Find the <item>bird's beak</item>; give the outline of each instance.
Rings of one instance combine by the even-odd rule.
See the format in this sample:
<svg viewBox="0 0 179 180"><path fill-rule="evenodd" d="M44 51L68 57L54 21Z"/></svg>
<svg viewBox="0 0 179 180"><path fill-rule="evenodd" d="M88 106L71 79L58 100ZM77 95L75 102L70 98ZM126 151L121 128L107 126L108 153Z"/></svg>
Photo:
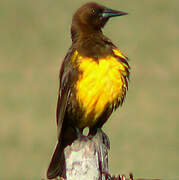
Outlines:
<svg viewBox="0 0 179 180"><path fill-rule="evenodd" d="M112 17L119 16L127 15L128 13L122 11L112 10L114 9L105 8L103 12L102 13L102 18L108 18Z"/></svg>

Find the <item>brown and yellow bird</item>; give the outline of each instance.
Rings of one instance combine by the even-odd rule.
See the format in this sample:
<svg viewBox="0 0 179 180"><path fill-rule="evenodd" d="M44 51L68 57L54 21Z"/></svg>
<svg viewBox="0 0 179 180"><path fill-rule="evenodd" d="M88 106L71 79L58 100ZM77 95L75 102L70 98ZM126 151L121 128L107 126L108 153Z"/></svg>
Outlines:
<svg viewBox="0 0 179 180"><path fill-rule="evenodd" d="M63 61L60 72L60 83L56 117L57 115L58 138L58 142L47 172L47 178L52 179L58 176L63 176L62 172L65 167L64 152L64 148L72 143L82 132L84 128L89 127L89 135L95 135L97 129L102 127L114 110L123 103L128 88L129 72L130 68L128 62L128 58L103 34L102 29L107 22L112 17L126 15L127 13L110 9L96 3L91 2L84 5L77 10L73 17L71 28L72 45L69 50Z"/></svg>

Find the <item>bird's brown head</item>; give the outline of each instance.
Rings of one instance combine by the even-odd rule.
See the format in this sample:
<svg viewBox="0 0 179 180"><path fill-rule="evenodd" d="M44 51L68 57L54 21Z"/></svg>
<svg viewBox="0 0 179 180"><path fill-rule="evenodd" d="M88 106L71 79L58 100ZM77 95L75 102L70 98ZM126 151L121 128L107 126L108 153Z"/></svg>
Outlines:
<svg viewBox="0 0 179 180"><path fill-rule="evenodd" d="M101 30L109 19L109 18L119 16L125 15L128 13L120 11L107 8L107 7L100 5L94 2L90 2L85 4L77 10L73 17L71 30L72 36L72 40L78 31L89 32L101 31Z"/></svg>

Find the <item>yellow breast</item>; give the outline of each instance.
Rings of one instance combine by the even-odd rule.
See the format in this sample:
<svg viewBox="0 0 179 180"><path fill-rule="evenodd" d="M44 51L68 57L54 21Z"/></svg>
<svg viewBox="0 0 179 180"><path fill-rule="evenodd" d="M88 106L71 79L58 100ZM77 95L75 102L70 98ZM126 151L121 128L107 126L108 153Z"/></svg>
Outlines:
<svg viewBox="0 0 179 180"><path fill-rule="evenodd" d="M115 58L117 57L110 56L101 59L97 61L95 61L91 58L84 57L80 56L78 56L78 69L81 73L77 81L76 86L76 98L80 106L84 111L84 115L83 119L86 119L86 126L94 124L96 119L103 113L107 105L112 103L121 96L122 96L123 92L123 83L122 76L121 72L124 72L125 70L124 64L120 62ZM87 117L92 113L94 114L93 119Z"/></svg>

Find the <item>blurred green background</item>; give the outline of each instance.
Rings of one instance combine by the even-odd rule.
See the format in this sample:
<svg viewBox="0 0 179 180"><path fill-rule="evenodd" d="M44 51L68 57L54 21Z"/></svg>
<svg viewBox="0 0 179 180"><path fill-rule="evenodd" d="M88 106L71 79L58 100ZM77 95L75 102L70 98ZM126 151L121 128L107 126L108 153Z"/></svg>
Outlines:
<svg viewBox="0 0 179 180"><path fill-rule="evenodd" d="M175 0L137 0L133 1L119 0L104 1L100 0L95 2L101 3L111 8L127 11L131 14L127 16L112 19L104 29L104 33L130 58L130 62L132 69L131 81L127 98L122 108L112 115L111 120L105 125L104 130L108 134L111 141L111 149L109 153L110 159L109 165L112 174L125 173L133 172L135 177L153 177L168 179L179 179L179 133L178 129L179 109L179 1ZM35 1L21 0L1 0L0 3L0 179L5 180L39 180L45 177L45 173L53 151L56 141L56 135L55 112L57 99L58 83L58 77L60 65L67 51L71 44L70 33L71 18L76 9L87 1L83 0L78 0L72 1L66 0L39 0Z"/></svg>

